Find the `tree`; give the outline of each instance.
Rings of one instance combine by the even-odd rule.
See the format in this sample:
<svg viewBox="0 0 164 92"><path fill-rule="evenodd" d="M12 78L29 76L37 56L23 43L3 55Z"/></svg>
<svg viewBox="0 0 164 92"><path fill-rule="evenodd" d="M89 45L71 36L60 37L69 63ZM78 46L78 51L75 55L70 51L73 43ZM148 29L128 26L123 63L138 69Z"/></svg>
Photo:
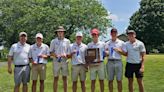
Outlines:
<svg viewBox="0 0 164 92"><path fill-rule="evenodd" d="M156 48L157 50L159 46L160 47L164 45L164 14L163 10L164 8L164 4L163 0L141 0L140 5L140 9L134 13L132 17L130 19L130 24L128 28L129 29L133 29L135 30L137 34L137 38L141 40L146 44L146 49L147 47L148 53L151 49Z"/></svg>
<svg viewBox="0 0 164 92"><path fill-rule="evenodd" d="M0 26L3 32L4 35L5 33L5 38L8 44L6 45L10 46L12 43L17 42L18 36L19 31L24 31L28 33L28 41L30 44L34 43L34 38L36 33L39 32L43 33L44 37L45 37L44 42L49 44L51 39L53 39L55 34L54 31L57 27L57 26L61 25L65 27L66 31L67 29L66 36L67 38L71 38L70 35L76 31L75 29L77 28L81 30L85 31L86 35L89 33L88 29L90 29L94 27L98 28L102 31L100 32L106 32L105 29L111 25L109 22L110 20L106 19L106 15L107 17L108 15L106 10L98 0L1 0L0 3L0 10L1 14L0 19Z"/></svg>

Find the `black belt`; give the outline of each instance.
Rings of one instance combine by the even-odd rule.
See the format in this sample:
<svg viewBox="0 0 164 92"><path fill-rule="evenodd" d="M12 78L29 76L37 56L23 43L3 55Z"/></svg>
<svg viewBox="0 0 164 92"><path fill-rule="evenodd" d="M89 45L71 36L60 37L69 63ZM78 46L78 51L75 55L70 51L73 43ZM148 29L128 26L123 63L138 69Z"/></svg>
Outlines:
<svg viewBox="0 0 164 92"><path fill-rule="evenodd" d="M86 64L76 64L76 66L79 66L84 65Z"/></svg>
<svg viewBox="0 0 164 92"><path fill-rule="evenodd" d="M20 67L29 66L29 64L25 64L27 65L15 65L15 67Z"/></svg>
<svg viewBox="0 0 164 92"><path fill-rule="evenodd" d="M108 59L108 61L121 61L121 59Z"/></svg>
<svg viewBox="0 0 164 92"><path fill-rule="evenodd" d="M92 62L90 63L95 64L103 62L104 61L100 61L96 62Z"/></svg>

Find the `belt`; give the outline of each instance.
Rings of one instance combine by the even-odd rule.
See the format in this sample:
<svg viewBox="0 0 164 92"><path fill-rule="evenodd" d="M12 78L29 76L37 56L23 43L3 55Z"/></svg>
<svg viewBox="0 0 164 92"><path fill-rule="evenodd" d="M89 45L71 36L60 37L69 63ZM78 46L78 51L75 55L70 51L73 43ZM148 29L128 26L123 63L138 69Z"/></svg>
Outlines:
<svg viewBox="0 0 164 92"><path fill-rule="evenodd" d="M25 64L27 65L15 65L15 67L20 67L29 66L29 64Z"/></svg>
<svg viewBox="0 0 164 92"><path fill-rule="evenodd" d="M79 66L84 65L86 64L76 64L76 66Z"/></svg>
<svg viewBox="0 0 164 92"><path fill-rule="evenodd" d="M121 59L108 59L108 61L121 61Z"/></svg>
<svg viewBox="0 0 164 92"><path fill-rule="evenodd" d="M99 61L97 62L90 62L93 64L100 63L104 61Z"/></svg>

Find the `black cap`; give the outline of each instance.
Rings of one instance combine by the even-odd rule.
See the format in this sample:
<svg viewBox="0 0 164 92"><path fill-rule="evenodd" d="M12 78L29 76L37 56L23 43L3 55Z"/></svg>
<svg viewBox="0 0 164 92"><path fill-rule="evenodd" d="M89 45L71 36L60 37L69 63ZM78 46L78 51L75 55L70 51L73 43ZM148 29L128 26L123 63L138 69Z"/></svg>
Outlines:
<svg viewBox="0 0 164 92"><path fill-rule="evenodd" d="M117 29L116 28L112 28L111 31L112 32L117 32Z"/></svg>

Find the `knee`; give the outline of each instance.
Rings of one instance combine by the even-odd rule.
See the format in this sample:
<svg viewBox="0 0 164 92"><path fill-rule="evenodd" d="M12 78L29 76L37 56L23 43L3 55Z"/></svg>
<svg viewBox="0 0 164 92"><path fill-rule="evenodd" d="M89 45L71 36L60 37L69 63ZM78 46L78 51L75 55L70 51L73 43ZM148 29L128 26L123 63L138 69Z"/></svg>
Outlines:
<svg viewBox="0 0 164 92"><path fill-rule="evenodd" d="M108 83L111 84L113 83L113 80L109 80Z"/></svg>
<svg viewBox="0 0 164 92"><path fill-rule="evenodd" d="M54 81L58 81L58 77L54 77Z"/></svg>
<svg viewBox="0 0 164 92"><path fill-rule="evenodd" d="M64 76L62 77L64 81L68 79L66 78L68 77Z"/></svg>
<svg viewBox="0 0 164 92"><path fill-rule="evenodd" d="M44 84L44 80L40 80L40 84Z"/></svg>

